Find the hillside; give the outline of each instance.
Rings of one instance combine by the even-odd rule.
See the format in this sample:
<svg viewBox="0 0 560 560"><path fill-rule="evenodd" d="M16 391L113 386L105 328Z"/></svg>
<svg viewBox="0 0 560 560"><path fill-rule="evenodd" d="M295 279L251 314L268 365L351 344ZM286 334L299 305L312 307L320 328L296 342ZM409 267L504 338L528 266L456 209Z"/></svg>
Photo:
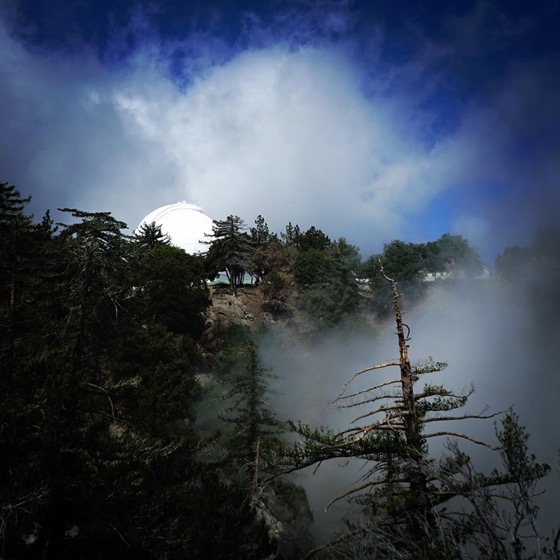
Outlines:
<svg viewBox="0 0 560 560"><path fill-rule="evenodd" d="M263 312L262 307L264 300L264 295L260 287L250 286L246 286L237 290L235 294L230 291L228 286L217 285L215 286L210 286L210 292L212 303L208 311L208 322L212 324L223 321L244 324L251 327L257 327L275 321L269 313Z"/></svg>
<svg viewBox="0 0 560 560"><path fill-rule="evenodd" d="M214 330L220 325L233 323L245 326L255 331L265 328L289 329L296 336L304 339L310 337L324 326L319 319L312 317L302 309L299 303L300 294L295 286L286 291L282 312L276 312L268 310L268 300L263 286L246 285L232 293L227 285L215 285L210 287L211 304L206 313L208 331ZM361 303L353 316L353 320L360 320L374 326L380 321L366 304L372 297L372 291L366 286L358 286Z"/></svg>

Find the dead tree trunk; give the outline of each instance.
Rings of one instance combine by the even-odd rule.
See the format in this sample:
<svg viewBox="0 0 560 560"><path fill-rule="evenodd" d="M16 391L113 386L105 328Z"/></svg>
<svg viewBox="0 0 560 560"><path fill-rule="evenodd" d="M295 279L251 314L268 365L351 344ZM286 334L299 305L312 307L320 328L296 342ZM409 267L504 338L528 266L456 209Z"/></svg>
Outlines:
<svg viewBox="0 0 560 560"><path fill-rule="evenodd" d="M409 331L408 326L403 323L399 294L396 281L386 275L382 268L383 277L391 283L393 295L393 305L397 331L399 354L400 381L402 397L402 413L404 432L408 458L407 475L409 482L410 494L409 527L415 539L422 538L429 527L429 514L430 508L427 490L427 480L422 468L422 460L424 452L424 442L421 434L422 428L422 421L417 417L414 390L414 375L408 354L408 331L406 335L405 328Z"/></svg>

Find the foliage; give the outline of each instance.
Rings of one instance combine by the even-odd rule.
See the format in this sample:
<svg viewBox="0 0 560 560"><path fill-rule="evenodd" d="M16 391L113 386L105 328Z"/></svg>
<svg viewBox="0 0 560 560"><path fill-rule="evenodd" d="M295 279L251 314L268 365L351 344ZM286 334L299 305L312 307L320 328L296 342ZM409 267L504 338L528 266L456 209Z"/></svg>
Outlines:
<svg viewBox="0 0 560 560"><path fill-rule="evenodd" d="M414 304L424 292L425 286L422 282L425 266L424 256L425 248L422 244L408 243L396 240L384 245L383 254L370 256L362 265L358 272L359 277L365 279L369 288L373 293L373 297L369 301L369 305L378 316L385 316L391 312L391 289L389 285L383 278L381 271L382 267L390 277L395 279L399 284L401 296L407 304Z"/></svg>
<svg viewBox="0 0 560 560"><path fill-rule="evenodd" d="M559 258L560 242L560 229L557 224L548 224L537 229L533 237L531 244L533 254L537 259L548 258Z"/></svg>
<svg viewBox="0 0 560 560"><path fill-rule="evenodd" d="M512 245L505 248L502 254L498 255L495 260L496 270L501 279L511 282L528 282L535 285L535 289L540 291L541 285L549 281L554 284L558 276L560 252L560 229L556 227L543 227L538 230L529 244L525 246Z"/></svg>
<svg viewBox="0 0 560 560"><path fill-rule="evenodd" d="M234 425L235 428L229 443L235 457L240 460L243 467L251 477L253 493L258 489L261 469L266 471L266 467L271 461L271 457L279 443L277 437L280 431L281 424L276 418L270 407L270 397L274 394L269 385L269 381L272 377L270 371L260 366L256 346L250 342L236 349L236 359L233 369L226 378L228 389L222 397L230 403L228 407L222 416L224 420Z"/></svg>
<svg viewBox="0 0 560 560"><path fill-rule="evenodd" d="M120 399L125 406L129 421L133 421L136 428L144 433L151 434L163 439L176 433L190 434L194 415L193 405L199 393L199 389L194 377L196 367L201 361L200 354L193 341L187 337L178 337L161 325L131 325L113 342L108 365L114 373L112 384L113 394Z"/></svg>
<svg viewBox="0 0 560 560"><path fill-rule="evenodd" d="M24 337L28 326L38 321L37 307L41 304L42 291L48 284L48 278L51 273L50 253L46 245L50 232L51 224L48 213L41 224L33 225L31 217L24 215L25 206L30 202L30 197L23 198L16 187L7 183L0 183L0 357L5 375L4 382L9 383L18 366L18 362L24 351Z"/></svg>
<svg viewBox="0 0 560 560"><path fill-rule="evenodd" d="M531 260L531 254L528 248L516 245L512 245L505 248L502 254L498 255L495 260L496 271L501 278L509 280L516 278L521 273L524 268Z"/></svg>
<svg viewBox="0 0 560 560"><path fill-rule="evenodd" d="M170 237L166 232L165 235L162 231L161 225L157 225L155 221L154 222L142 224L136 232L135 231L134 240L142 247L153 248L159 245L170 245L171 241Z"/></svg>
<svg viewBox="0 0 560 560"><path fill-rule="evenodd" d="M556 558L558 553L558 542L548 545L540 535L538 525L537 484L550 471L548 465L538 463L534 455L528 452L528 435L514 412L510 410L501 420L496 430L497 439L500 445L498 449L501 461L501 469L494 469L489 475L478 472L469 456L460 450L455 441L448 444L450 453L438 462L438 471L449 493L460 499L461 507L436 511L435 521L439 531L439 540L442 551L450 557L497 560L503 558L510 558L518 560L532 558Z"/></svg>
<svg viewBox="0 0 560 560"><path fill-rule="evenodd" d="M468 241L458 235L452 235L445 233L436 241L425 243L411 243L398 240L394 240L384 245L384 249L381 254L369 256L357 270L358 277L366 282L373 294L369 301L372 309L381 317L391 312L391 290L380 274L382 266L386 274L398 282L401 296L406 304L412 305L425 293L427 286L424 280L427 273L446 273L447 280L456 280L474 278L483 271L483 265L478 252L469 245Z"/></svg>
<svg viewBox="0 0 560 560"><path fill-rule="evenodd" d="M256 258L262 258L262 263L264 275L262 279L262 292L264 296L263 306L263 310L276 315L284 315L289 313L288 301L293 292L293 267L297 252L295 248L283 243L274 235L271 235L265 247L261 250L257 249Z"/></svg>
<svg viewBox="0 0 560 560"><path fill-rule="evenodd" d="M427 270L433 272L451 272L457 277L474 277L482 272L483 266L480 256L476 250L471 247L466 239L459 235L451 235L447 233L440 237L437 241L427 243L426 248L425 265Z"/></svg>
<svg viewBox="0 0 560 560"><path fill-rule="evenodd" d="M253 241L247 233L244 221L237 216L230 215L223 221L214 220L213 225L212 241L208 242L210 246L206 258L209 276L213 277L222 271L226 272L232 291L237 287L242 285L246 273L252 270Z"/></svg>
<svg viewBox="0 0 560 560"><path fill-rule="evenodd" d="M260 214L255 221L255 227L250 228L250 234L253 245L252 264L250 274L255 278L255 284L261 283L263 278L269 269L268 256L267 248L273 237L270 233L267 223Z"/></svg>
<svg viewBox="0 0 560 560"><path fill-rule="evenodd" d="M321 283L327 283L330 281L335 269L335 264L331 255L324 250L314 249L310 249L306 251L299 252L295 260L294 267L294 280L301 285L309 285Z"/></svg>
<svg viewBox="0 0 560 560"><path fill-rule="evenodd" d="M278 547L277 554L280 559L300 559L313 546L313 540L311 534L311 525L313 521L313 515L304 488L291 481L277 478L268 484L261 497L263 504L273 518L278 520L281 530L278 536Z"/></svg>
<svg viewBox="0 0 560 560"><path fill-rule="evenodd" d="M65 289L64 297L72 320L76 320L75 358L81 360L91 350L99 356L100 338L108 339L117 324L121 309L131 293L132 288L128 282L131 276L130 271L133 264L133 256L128 249L128 244L122 231L127 225L112 217L108 212L89 213L73 209L60 209L78 220L69 225L61 224L60 240L64 243L64 257L66 258Z"/></svg>
<svg viewBox="0 0 560 560"><path fill-rule="evenodd" d="M453 431L446 427L438 431L428 431L427 426L459 420L492 418L495 414L453 414L457 410L465 406L471 393L456 393L442 386L425 383L421 390L415 388L422 376L443 370L447 364L429 359L414 366L408 359L409 330L402 320L398 284L381 269L381 273L392 288L394 314L397 326L399 358L365 368L353 374L333 403L343 409L361 408L349 427L338 432L299 425L293 426L305 442L294 447L292 454L294 469L335 458L364 458L370 466L360 484L332 500L330 504L342 499L350 499L363 507L363 520L351 521L349 530L324 548L349 550L357 540L363 558L460 558L462 547L471 536L468 532L474 523L489 524L488 519L482 519L476 509L481 503L480 499L471 500L474 515L464 513L457 504L457 498L471 498L470 492L481 492L493 499L497 488L515 488L511 498L519 520L515 534L520 535L524 520L535 518L532 503L534 482L546 474L547 468L537 464L534 457L527 454L525 434L511 415L504 419L503 428L498 434L504 466L504 472L494 471L488 475L476 475L476 483L464 478L465 469L472 470L469 458L454 445L452 454L437 461L430 457L428 442L433 437L451 437L491 447L461 432ZM359 377L391 367L398 367L399 376L382 379L349 393L349 388ZM456 524L444 521L454 516L462 521ZM494 518L496 528L501 525Z"/></svg>
<svg viewBox="0 0 560 560"><path fill-rule="evenodd" d="M289 277L281 272L272 269L265 277L262 291L265 299L263 303L263 310L278 315L286 314L288 311L288 307L287 303L291 292Z"/></svg>
<svg viewBox="0 0 560 560"><path fill-rule="evenodd" d="M249 233L236 215L216 224L207 257L195 257L171 246L156 224L147 225L131 239L124 232L126 225L108 213L65 209L69 223L54 226L48 214L37 224L25 212L29 199L8 183L0 183L0 455L0 556L7 558L161 559L188 558L301 558L311 545L311 514L304 489L279 475L284 471L335 458L362 458L370 465L362 480L337 499L349 499L359 505L360 515L347 520L347 530L328 547L334 557L371 558L516 558L559 558L559 533L549 542L540 537L537 505L538 482L550 470L530 453L527 434L512 411L503 418L496 431L502 467L483 475L454 440L440 459L430 456L428 442L442 434L480 444L461 432L429 430L439 422L493 416L453 413L466 405L470 392L456 393L439 384L419 381L446 366L430 359L417 365L408 361L408 329L400 316L400 294L388 274L391 270L410 303L425 270L478 271L478 256L460 236L444 236L434 243L416 244L392 241L378 258L371 257L361 267L358 249L342 238L334 241L313 226L304 232L290 223L279 240L260 215ZM288 458L282 440L283 425L274 415L270 371L261 366L252 331L233 324L217 331L211 356L200 353L210 299L205 279L223 269L235 289L248 271L261 285L267 309L284 312L297 293L300 306L321 325L332 325L356 310L360 301L356 277L367 278L378 302L387 295L396 316L400 358L363 369L352 377L335 400L337 407L360 410L349 428L339 431L291 423L306 445L295 445ZM557 237L544 231L526 248L506 250L498 271L515 275L517 263L548 265L556 259ZM221 435L202 433L195 419L203 397L202 381L220 389L229 406L222 415ZM400 374L351 391L355 382L392 365Z"/></svg>
<svg viewBox="0 0 560 560"><path fill-rule="evenodd" d="M311 542L310 527L312 516L305 492L301 487L291 482L267 478L277 472L279 458L283 455L284 443L279 439L286 425L277 419L271 407L270 402L275 393L270 386L270 381L276 377L269 370L261 367L255 343L250 338L230 352L230 372L224 379L228 388L222 397L230 406L219 416L234 427L232 432L225 431L225 445L240 476L241 486L246 488L247 496L258 518L262 519L268 533L270 541L277 544L280 558L299 558ZM228 479L235 479L235 475L230 473ZM243 336L243 330L236 333Z"/></svg>
<svg viewBox="0 0 560 560"><path fill-rule="evenodd" d="M421 244L410 243L396 240L384 245L382 257L383 266L387 275L394 279L401 284L410 284L420 281L425 263L423 256L424 248Z"/></svg>
<svg viewBox="0 0 560 560"><path fill-rule="evenodd" d="M194 404L201 392L195 375L202 362L195 341L203 328L202 318L209 301L202 261L161 243L141 248L122 233L125 225L106 212L91 213L68 209L72 222L61 226L59 235L47 215L38 226L24 212L27 201L14 188L3 183L0 200L2 288L0 345L3 368L0 378L3 396L0 412L0 536L1 556L8 558L210 558L261 558L273 552L266 526L246 498L245 489L222 479L219 467L201 463L198 454L204 442L194 428Z"/></svg>
<svg viewBox="0 0 560 560"><path fill-rule="evenodd" d="M191 255L178 248L159 244L143 253L139 264L138 297L143 310L144 320L151 323L159 323L175 333L188 334L195 338L199 337L204 329L204 314L210 303L208 288L206 282L206 272L202 257Z"/></svg>
<svg viewBox="0 0 560 560"><path fill-rule="evenodd" d="M361 263L361 256L358 247L349 243L344 237L342 237L332 243L330 247L332 253L335 260L340 263L349 270L356 273Z"/></svg>
<svg viewBox="0 0 560 560"><path fill-rule="evenodd" d="M314 250L323 251L329 248L331 244L329 237L323 232L312 225L310 228L298 237L298 246L299 250L304 251Z"/></svg>
<svg viewBox="0 0 560 560"><path fill-rule="evenodd" d="M293 269L294 279L300 288L300 307L312 317L318 320L324 325L333 325L357 309L359 302L358 288L354 273L354 269L360 259L357 249L341 239L333 243L320 231L312 228L301 237L307 241L301 243L301 247L295 259Z"/></svg>
<svg viewBox="0 0 560 560"><path fill-rule="evenodd" d="M293 226L291 222L289 222L285 229L285 231L281 233L281 238L284 244L295 249L300 249L300 243L301 231L298 225Z"/></svg>

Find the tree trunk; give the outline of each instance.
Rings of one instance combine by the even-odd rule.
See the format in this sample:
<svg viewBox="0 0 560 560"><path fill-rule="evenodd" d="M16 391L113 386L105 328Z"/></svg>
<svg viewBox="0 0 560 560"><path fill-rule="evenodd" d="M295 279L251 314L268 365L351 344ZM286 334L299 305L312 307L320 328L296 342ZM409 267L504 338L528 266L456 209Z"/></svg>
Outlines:
<svg viewBox="0 0 560 560"><path fill-rule="evenodd" d="M402 314L400 306L400 296L398 292L396 282L384 275L387 280L391 282L393 294L393 304L397 329L399 349L399 359L401 386L404 414L405 436L410 464L408 471L408 475L411 494L411 507L409 512L410 518L409 525L414 539L421 539L426 533L426 523L429 519L429 504L427 494L427 484L426 477L422 469L423 443L421 435L421 424L416 413L414 393L414 383L411 364L408 355L407 337L404 331L405 326L402 320Z"/></svg>

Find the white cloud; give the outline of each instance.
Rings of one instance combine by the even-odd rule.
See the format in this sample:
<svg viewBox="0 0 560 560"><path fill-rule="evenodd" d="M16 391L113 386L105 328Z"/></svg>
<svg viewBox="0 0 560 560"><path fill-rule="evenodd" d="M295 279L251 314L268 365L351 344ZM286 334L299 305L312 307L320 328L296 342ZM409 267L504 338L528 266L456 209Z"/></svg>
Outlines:
<svg viewBox="0 0 560 560"><path fill-rule="evenodd" d="M279 47L243 52L221 66L209 67L182 93L168 77L159 50L150 47L136 54L125 71L108 71L87 51L79 56L26 51L1 28L4 113L11 115L1 148L4 157L12 162L3 171L23 192L32 191L39 207L74 206L92 210L109 209L132 226L156 206L182 199L195 200L211 217L222 218L234 212L249 222L262 213L274 229L281 229L289 220L306 228L314 224L334 236L363 234L356 242L397 234L403 215L422 206L439 187L425 182L429 155L399 135L393 104L367 101L360 87L360 75L340 50L311 48L296 50Z"/></svg>
<svg viewBox="0 0 560 560"><path fill-rule="evenodd" d="M332 50L304 49L293 51L278 47L241 53L227 64L213 68L182 94L160 94L166 88L165 79L151 81L154 91L125 96L120 91L115 98L127 125L138 138L149 139L155 150L164 153L176 165L178 182L174 187L178 198L190 197L214 217L222 218L231 213L238 214L249 222L262 213L276 231L291 220L305 228L315 224L335 236L361 231L362 240L398 234L401 223L407 213L421 209L442 186L430 179L432 172L431 154L398 133L401 126L391 103L368 101L361 90L358 73L340 52ZM143 69L135 69L130 80L141 80Z"/></svg>
<svg viewBox="0 0 560 560"><path fill-rule="evenodd" d="M360 246L365 257L390 239L406 236L415 220L443 190L454 189L473 202L462 214L473 224L485 222L490 237L497 230L487 210L476 206L485 195L480 186L483 182L515 186L540 174L551 185L557 173L549 157L537 173L511 162L513 132L529 123L526 99L535 99L535 90L518 79L516 89L506 97L507 83L484 106L472 104L457 131L427 148L417 127L429 127L431 116L414 114L410 98L400 97L393 83L389 99L380 77L371 82L367 97L362 87L362 74L344 50L317 46L297 49L280 44L266 48L246 50L218 65L206 52L199 62L185 61L189 87L180 90L169 76L167 56L175 46L151 39L120 70L104 67L90 51L71 54L25 50L8 32L0 19L0 108L4 131L0 139L3 179L15 183L23 193L32 192L38 212L59 206L73 206L90 210L108 210L134 227L146 213L161 205L187 199L200 205L212 217L220 219L233 212L250 223L261 213L274 231L279 231L290 221L306 228L315 225L333 237L343 236Z"/></svg>

